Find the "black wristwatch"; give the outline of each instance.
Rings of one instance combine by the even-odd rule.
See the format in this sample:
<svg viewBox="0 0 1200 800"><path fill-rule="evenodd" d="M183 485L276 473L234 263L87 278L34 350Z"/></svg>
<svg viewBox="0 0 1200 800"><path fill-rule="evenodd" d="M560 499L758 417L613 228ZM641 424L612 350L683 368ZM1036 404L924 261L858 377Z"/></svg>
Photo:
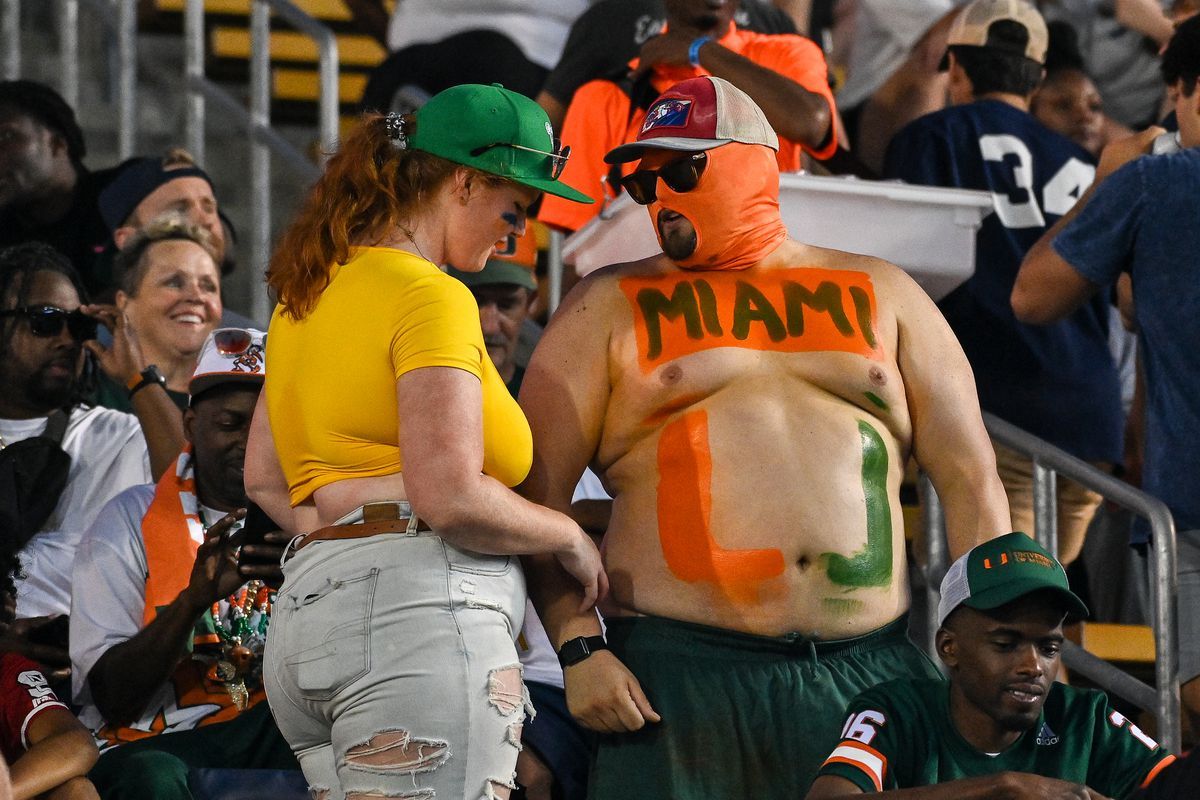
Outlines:
<svg viewBox="0 0 1200 800"><path fill-rule="evenodd" d="M603 636L593 636L585 637L581 636L565 642L558 651L558 658L563 668L579 663L589 657L593 652L609 649Z"/></svg>
<svg viewBox="0 0 1200 800"><path fill-rule="evenodd" d="M139 391L149 385L157 384L166 389L166 380L155 364L151 364L141 371L137 377L128 384L128 396L131 398Z"/></svg>

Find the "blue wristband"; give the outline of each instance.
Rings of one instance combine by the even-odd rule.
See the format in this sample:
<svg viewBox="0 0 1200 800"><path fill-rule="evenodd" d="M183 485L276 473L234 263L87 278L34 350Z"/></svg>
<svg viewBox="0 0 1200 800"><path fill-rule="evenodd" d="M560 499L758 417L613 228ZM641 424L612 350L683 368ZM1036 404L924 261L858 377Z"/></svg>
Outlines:
<svg viewBox="0 0 1200 800"><path fill-rule="evenodd" d="M706 43L712 41L712 37L704 36L693 40L688 49L688 60L692 67L700 67L699 52L701 47Z"/></svg>

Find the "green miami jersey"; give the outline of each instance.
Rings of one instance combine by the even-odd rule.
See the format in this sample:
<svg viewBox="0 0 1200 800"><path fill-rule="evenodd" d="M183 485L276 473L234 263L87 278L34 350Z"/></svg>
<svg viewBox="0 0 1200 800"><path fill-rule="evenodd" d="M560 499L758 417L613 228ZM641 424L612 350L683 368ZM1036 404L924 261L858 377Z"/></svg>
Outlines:
<svg viewBox="0 0 1200 800"><path fill-rule="evenodd" d="M901 678L860 693L849 705L839 744L822 765L819 775L835 775L851 781L865 793L923 786L1011 771L1029 773L1084 784L1105 796L1121 800L1175 758L1108 704L1105 694L1053 683L1037 723L1001 754L979 752L960 735L950 719L949 683L939 680Z"/></svg>

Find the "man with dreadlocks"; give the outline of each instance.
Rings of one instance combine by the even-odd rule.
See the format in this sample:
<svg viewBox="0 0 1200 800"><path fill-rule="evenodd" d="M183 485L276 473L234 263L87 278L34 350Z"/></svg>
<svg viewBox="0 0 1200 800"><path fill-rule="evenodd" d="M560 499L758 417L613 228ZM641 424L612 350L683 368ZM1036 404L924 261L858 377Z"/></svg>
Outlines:
<svg viewBox="0 0 1200 800"><path fill-rule="evenodd" d="M53 90L32 80L0 81L0 247L32 241L43 241L63 253L78 270L93 293L102 288L93 271L98 254L108 242L109 231L98 209L98 195L112 179L115 169L91 172L82 164L86 151L83 134L69 105Z"/></svg>
<svg viewBox="0 0 1200 800"><path fill-rule="evenodd" d="M68 664L65 651L66 616L70 609L70 578L77 542L106 502L127 487L151 480L146 444L136 416L83 404L88 388L84 342L95 337L96 322L80 310L87 293L79 276L65 257L45 244L31 243L0 250L0 547L20 550L24 575L17 584L16 621L8 637L53 644L55 648L35 653L39 660Z"/></svg>

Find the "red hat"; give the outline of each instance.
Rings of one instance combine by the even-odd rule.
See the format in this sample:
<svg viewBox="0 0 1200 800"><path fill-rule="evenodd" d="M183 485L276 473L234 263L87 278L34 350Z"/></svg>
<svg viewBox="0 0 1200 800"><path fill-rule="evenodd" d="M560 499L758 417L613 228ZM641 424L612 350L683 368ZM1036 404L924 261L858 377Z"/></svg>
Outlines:
<svg viewBox="0 0 1200 800"><path fill-rule="evenodd" d="M612 164L627 162L640 158L645 150L655 148L692 152L710 149L733 142L766 146L777 151L779 147L778 138L760 109L748 95L726 80L711 75L682 81L659 96L649 108L636 141L619 146L605 155L605 162Z"/></svg>

